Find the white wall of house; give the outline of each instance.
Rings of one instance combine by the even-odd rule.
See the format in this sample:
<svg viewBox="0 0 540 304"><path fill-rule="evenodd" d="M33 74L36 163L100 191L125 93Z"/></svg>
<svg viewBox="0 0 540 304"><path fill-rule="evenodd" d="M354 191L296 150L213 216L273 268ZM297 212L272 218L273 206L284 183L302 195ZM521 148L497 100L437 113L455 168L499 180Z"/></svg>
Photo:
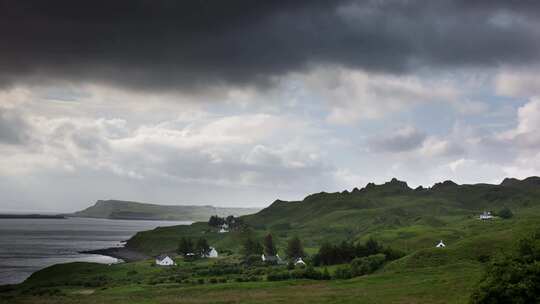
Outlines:
<svg viewBox="0 0 540 304"><path fill-rule="evenodd" d="M210 247L210 251L207 256L210 258L216 258L218 257L218 253L216 249L214 247Z"/></svg>
<svg viewBox="0 0 540 304"><path fill-rule="evenodd" d="M168 256L166 256L166 257L160 260L161 259L156 259L155 261L157 265L164 266L171 266L175 264L173 260Z"/></svg>

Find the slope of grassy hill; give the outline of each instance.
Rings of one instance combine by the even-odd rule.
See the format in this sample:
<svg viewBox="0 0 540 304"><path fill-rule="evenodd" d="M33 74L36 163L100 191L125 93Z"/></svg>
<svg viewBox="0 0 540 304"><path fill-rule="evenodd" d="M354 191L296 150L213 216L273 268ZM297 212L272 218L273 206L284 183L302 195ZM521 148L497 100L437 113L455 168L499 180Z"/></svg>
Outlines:
<svg viewBox="0 0 540 304"><path fill-rule="evenodd" d="M540 177L531 177L522 181L507 179L500 185L479 184L475 185L458 185L450 181L437 184L428 189L421 188L411 189L405 183L395 179L382 185L368 184L365 188L337 193L320 193L307 196L304 200L295 202L276 201L268 207L255 214L243 216L242 220L252 228L248 231L220 234L203 222L187 226L165 227L139 233L128 241L128 247L150 254L174 251L181 237L186 236L207 238L215 246L238 251L242 239L248 234L261 237L270 231L282 248L287 238L295 235L301 238L308 250L316 248L326 241L337 242L344 240L361 241L372 236L386 244L408 252L432 246L437 240L455 241L473 236L477 231L471 228L481 223L478 219L479 214L485 210L498 211L507 206L519 216L535 211L540 204Z"/></svg>
<svg viewBox="0 0 540 304"><path fill-rule="evenodd" d="M126 201L112 200L99 200L92 206L80 211L70 214L70 216L83 217L117 219L142 220L166 220L189 221L201 221L206 220L213 215L225 216L232 215L239 216L257 212L259 210L252 208L226 208L210 206L179 205L175 206L150 204Z"/></svg>

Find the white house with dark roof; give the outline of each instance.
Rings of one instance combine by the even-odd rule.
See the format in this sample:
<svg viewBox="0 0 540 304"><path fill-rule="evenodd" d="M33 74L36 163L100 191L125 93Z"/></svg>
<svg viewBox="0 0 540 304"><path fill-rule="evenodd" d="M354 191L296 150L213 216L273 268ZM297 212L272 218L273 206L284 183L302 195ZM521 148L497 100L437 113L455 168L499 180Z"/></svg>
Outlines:
<svg viewBox="0 0 540 304"><path fill-rule="evenodd" d="M161 266L172 266L176 265L173 259L167 255L160 255L155 258L155 264Z"/></svg>
<svg viewBox="0 0 540 304"><path fill-rule="evenodd" d="M440 240L440 241L436 246L436 248L442 248L446 247L446 246L442 240Z"/></svg>
<svg viewBox="0 0 540 304"><path fill-rule="evenodd" d="M221 230L220 228L219 233L225 233L229 232L229 228L228 224L224 223L221 227Z"/></svg>
<svg viewBox="0 0 540 304"><path fill-rule="evenodd" d="M489 211L484 211L479 217L480 220L489 220L494 218L491 212Z"/></svg>
<svg viewBox="0 0 540 304"><path fill-rule="evenodd" d="M210 258L218 258L219 255L217 250L213 247L210 247L210 249L208 253L203 257Z"/></svg>
<svg viewBox="0 0 540 304"><path fill-rule="evenodd" d="M270 263L283 264L283 260L277 254L275 255L269 255L263 254L261 255L261 259L263 262Z"/></svg>

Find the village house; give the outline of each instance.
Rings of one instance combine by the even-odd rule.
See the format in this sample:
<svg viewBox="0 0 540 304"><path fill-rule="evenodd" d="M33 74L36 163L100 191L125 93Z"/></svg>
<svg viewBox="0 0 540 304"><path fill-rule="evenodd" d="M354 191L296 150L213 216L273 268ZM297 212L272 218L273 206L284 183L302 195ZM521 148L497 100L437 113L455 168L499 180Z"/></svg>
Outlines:
<svg viewBox="0 0 540 304"><path fill-rule="evenodd" d="M217 258L219 256L217 251L214 247L210 247L210 251L203 257L210 258Z"/></svg>
<svg viewBox="0 0 540 304"><path fill-rule="evenodd" d="M306 264L303 260L302 258L297 258L294 263L295 266L306 266Z"/></svg>
<svg viewBox="0 0 540 304"><path fill-rule="evenodd" d="M155 258L155 264L161 266L171 266L176 265L173 259L167 255L160 255Z"/></svg>
<svg viewBox="0 0 540 304"><path fill-rule="evenodd" d="M493 217L490 211L485 211L479 216L480 220L488 220L493 219Z"/></svg>
<svg viewBox="0 0 540 304"><path fill-rule="evenodd" d="M261 260L266 263L272 263L279 264L283 264L283 262L281 258L277 255L273 256L274 255L268 255L262 254L261 256Z"/></svg>
<svg viewBox="0 0 540 304"><path fill-rule="evenodd" d="M220 228L219 233L225 233L229 232L228 228L230 227L225 223L221 226L221 230Z"/></svg>
<svg viewBox="0 0 540 304"><path fill-rule="evenodd" d="M436 248L443 248L447 246L444 244L442 240L440 240L440 241L436 246Z"/></svg>

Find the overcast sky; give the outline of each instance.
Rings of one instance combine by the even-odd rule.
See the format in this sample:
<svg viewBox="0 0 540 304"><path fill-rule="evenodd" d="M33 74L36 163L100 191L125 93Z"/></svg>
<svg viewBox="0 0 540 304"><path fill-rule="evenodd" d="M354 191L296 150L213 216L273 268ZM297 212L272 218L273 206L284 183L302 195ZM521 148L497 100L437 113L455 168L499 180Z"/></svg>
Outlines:
<svg viewBox="0 0 540 304"><path fill-rule="evenodd" d="M505 177L522 178L540 173L540 3L536 1L256 1L252 0L194 1L48 1L0 0L0 210L22 211L31 210L70 211L85 207L99 199L119 199L168 204L211 204L223 206L266 206L276 199L300 199L312 192L337 191L363 186L369 182L383 183L395 176L415 187L449 179L459 183L499 183Z"/></svg>

